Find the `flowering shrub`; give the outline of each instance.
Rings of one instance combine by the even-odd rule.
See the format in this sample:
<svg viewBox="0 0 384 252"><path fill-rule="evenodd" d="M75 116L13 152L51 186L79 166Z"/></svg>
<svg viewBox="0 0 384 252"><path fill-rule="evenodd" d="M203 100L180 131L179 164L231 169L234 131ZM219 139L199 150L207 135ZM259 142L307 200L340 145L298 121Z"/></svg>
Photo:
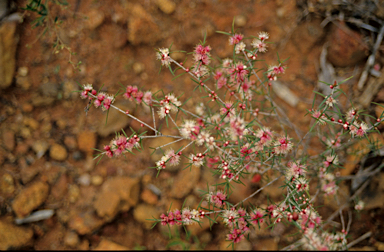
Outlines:
<svg viewBox="0 0 384 252"><path fill-rule="evenodd" d="M341 211L342 229L336 232L329 232L322 228L326 223L318 213L313 203L319 193L336 196L338 189L337 170L340 166L337 152L344 143L352 139L366 137L384 118L376 118L374 123L361 121L361 112L352 107L345 115L337 108L338 98L343 92L340 88L343 82L328 84L331 91L330 95L315 93L323 99L319 104L314 101L308 113L315 121L310 131L303 137L296 131L297 139L289 136L283 124L295 129L280 107L274 102L270 95L271 87L278 78L287 71L286 65L280 60L264 69L257 59L262 53L267 53L269 34L261 31L256 37L246 38L232 29L232 33L219 32L229 37L229 44L233 46L233 58L220 60L218 65L212 66L211 47L204 41L197 45L192 53L192 63L188 66L173 59L171 48L161 48L156 51L156 56L162 67L168 68L172 74L189 74L199 91L208 95L202 98L212 101L198 103L193 113L187 109L177 92L166 94L160 92L145 91L136 86L127 86L123 91L123 97L152 111L153 124L149 125L129 113L118 108L113 104L118 95L112 95L97 91L89 84L84 85L80 94L81 98L86 98L97 108L107 111L113 108L141 123L149 131L139 134L133 131L129 136L123 131L112 140L97 157L105 155L111 158L142 147L141 142L147 138L162 137L175 139L172 143L157 148L162 149L166 147L164 154L153 166L160 172L170 166L179 165L182 159L187 160L186 168L195 169L211 169L223 182L208 188L203 196L203 200L197 209L184 208L163 213L154 221L163 225L193 225L208 217L212 224L221 220L228 229L227 240L235 244L242 240L254 229L259 229L261 223L268 223L272 226L282 221L289 223L297 227L303 237L297 242L306 249L323 250L346 249L348 229L345 225ZM244 203L282 177L284 181L282 192L285 196L281 202L270 203L268 207L258 206L244 207ZM231 204L228 200L231 194L231 184L256 176L260 179L266 180L267 184L236 204ZM321 154L313 157L299 156L299 149L305 145L303 141L316 127L323 129L318 134L327 149ZM165 135L155 126L158 120L166 120L168 126L178 129L178 135ZM317 177L319 181L316 195L309 194L310 182ZM184 146L176 150L169 147L183 140ZM364 203L359 201L354 209L362 210ZM278 124L282 130L274 130ZM267 171L274 176L266 176Z"/></svg>

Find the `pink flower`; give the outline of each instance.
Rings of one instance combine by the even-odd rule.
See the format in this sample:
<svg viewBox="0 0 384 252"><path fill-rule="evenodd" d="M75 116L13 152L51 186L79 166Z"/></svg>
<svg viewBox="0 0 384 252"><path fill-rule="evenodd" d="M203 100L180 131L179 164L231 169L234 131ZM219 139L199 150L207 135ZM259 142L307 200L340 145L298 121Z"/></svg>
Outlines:
<svg viewBox="0 0 384 252"><path fill-rule="evenodd" d="M107 146L104 146L104 151L105 149L106 154L109 158L113 157L113 153L109 145L105 145Z"/></svg>
<svg viewBox="0 0 384 252"><path fill-rule="evenodd" d="M253 47L258 49L258 52L266 52L267 50L267 45L262 41L258 39L254 39L251 44Z"/></svg>
<svg viewBox="0 0 384 252"><path fill-rule="evenodd" d="M107 95L103 101L103 105L102 108L104 111L109 109L111 105L114 101L114 97L111 95Z"/></svg>
<svg viewBox="0 0 384 252"><path fill-rule="evenodd" d="M267 128L257 130L256 135L256 137L260 138L260 139L259 143L260 142L263 144L267 144L271 142L272 140L272 133L270 129L266 127Z"/></svg>
<svg viewBox="0 0 384 252"><path fill-rule="evenodd" d="M211 47L209 46L203 47L205 46L199 45L197 45L194 52L194 58L195 62L201 62L202 65L208 65L210 62L210 57L209 59Z"/></svg>
<svg viewBox="0 0 384 252"><path fill-rule="evenodd" d="M276 140L274 150L276 153L277 154L286 154L291 150L293 146L289 138L287 137L282 137L277 141Z"/></svg>
<svg viewBox="0 0 384 252"><path fill-rule="evenodd" d="M89 92L90 92L95 95L96 94L96 90L93 90L92 84L84 84L83 86L83 90L80 94L80 97L83 99L88 98L88 91ZM92 99L92 97L89 97L90 98Z"/></svg>
<svg viewBox="0 0 384 252"><path fill-rule="evenodd" d="M95 107L98 108L102 103L107 95L106 93L102 92L98 94L96 99L94 103Z"/></svg>
<svg viewBox="0 0 384 252"><path fill-rule="evenodd" d="M252 224L254 224L255 225L263 222L263 213L262 215L261 211L257 210L259 211L256 211L256 213L253 213L249 216L251 216L251 220Z"/></svg>
<svg viewBox="0 0 384 252"><path fill-rule="evenodd" d="M233 81L237 81L235 82L240 83L244 82L246 76L249 72L246 68L246 66L241 62L239 62L231 67L230 70L231 80Z"/></svg>
<svg viewBox="0 0 384 252"><path fill-rule="evenodd" d="M223 87L224 86L226 86L227 82L227 78L223 77L222 77L218 79L217 84L217 88L219 89Z"/></svg>
<svg viewBox="0 0 384 252"><path fill-rule="evenodd" d="M167 161L168 159L168 163L172 166L175 166L179 164L180 160L180 156L179 154L175 154L174 150L173 149L169 149L165 154L166 158Z"/></svg>
<svg viewBox="0 0 384 252"><path fill-rule="evenodd" d="M244 36L241 34L237 34L233 35L233 36L229 38L229 41L230 45L234 45L239 43L243 38Z"/></svg>
<svg viewBox="0 0 384 252"><path fill-rule="evenodd" d="M148 92L144 93L143 100L148 106L152 106L152 93L150 91L146 91Z"/></svg>

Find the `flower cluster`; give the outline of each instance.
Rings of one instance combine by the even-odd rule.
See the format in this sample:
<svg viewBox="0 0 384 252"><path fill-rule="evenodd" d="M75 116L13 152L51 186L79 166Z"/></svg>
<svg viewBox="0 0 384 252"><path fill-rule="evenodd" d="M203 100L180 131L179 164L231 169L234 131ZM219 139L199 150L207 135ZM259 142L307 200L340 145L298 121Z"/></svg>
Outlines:
<svg viewBox="0 0 384 252"><path fill-rule="evenodd" d="M132 151L133 148L137 148L141 145L139 144L140 140L140 136L134 135L133 136L129 138L125 136L121 135L119 135L109 143L111 144L109 145L104 146L104 149L105 153L108 157L119 156L120 154Z"/></svg>
<svg viewBox="0 0 384 252"><path fill-rule="evenodd" d="M191 224L199 222L199 219L203 217L205 215L195 209L191 210L189 208L185 208L181 211L177 209L173 211L169 211L167 215L163 213L163 214L160 215L161 221L161 225L168 225L172 226L176 224L177 225L191 225Z"/></svg>
<svg viewBox="0 0 384 252"><path fill-rule="evenodd" d="M215 193L211 192L206 195L206 197L207 201L213 203L216 207L220 207L219 208L223 206L224 202L226 199L227 195L221 191L220 190Z"/></svg>
<svg viewBox="0 0 384 252"><path fill-rule="evenodd" d="M181 102L172 94L167 94L164 99L160 101L160 108L157 113L158 113L160 119L162 119L166 117L171 112L175 113L178 111L178 107L181 106Z"/></svg>
<svg viewBox="0 0 384 252"><path fill-rule="evenodd" d="M144 95L143 92L139 91L137 87L138 86L133 86L129 85L128 87L127 85L126 91L123 95L124 98L127 99L136 101L139 104L141 104Z"/></svg>
<svg viewBox="0 0 384 252"><path fill-rule="evenodd" d="M231 32L229 42L233 47L233 59L225 59L217 66L209 66L213 60L211 47L202 42L195 47L192 53L193 58L191 66L187 67L173 59L168 48L158 49L156 55L157 59L173 73L181 70L191 76L196 89L206 93L203 102L191 103L196 105L195 114L186 109L177 94L171 93L166 94L160 92L140 91L138 87L129 85L123 92L123 97L137 104L145 104L144 108L152 112L153 124L142 121L130 114L130 118L135 119L151 131L149 135L133 132L131 136L119 135L104 147L102 154L109 157L118 156L139 147L140 139L167 137L175 141L158 147L164 154L156 163L156 169L160 172L170 166L178 166L184 157L188 167L195 169L204 169L206 165L214 175L221 179L215 190L206 192L205 200L195 209L186 208L163 213L157 221L164 225L189 225L197 222L207 214L212 214L220 218L229 230L226 237L229 242L238 243L249 233L251 228L260 228L262 223L274 225L282 221L293 224L301 230L303 247L309 249L336 249L345 248L346 231L331 234L322 230L321 217L312 205L314 201L309 191L310 183L314 177L319 179L317 190L320 195L334 195L338 193L338 180L334 173L339 163L337 148L343 146L342 140L346 137L364 137L369 130L381 122L382 118L377 119L377 123L371 127L365 122L359 121L358 112L353 108L342 114L337 99L341 90L337 88L341 83L330 84L331 94L322 95L324 99L317 107L316 99L309 113L320 126L331 125L331 129L317 132L324 144L326 151L312 159L308 159L300 145L294 146L296 140L290 137L293 133L283 129L283 132L271 131L273 123L282 121L284 114L273 101L267 85L279 78L287 69L280 61L263 69L257 68L257 54L267 52L268 33L260 32L249 44L243 35ZM257 206L244 209L244 202L272 183L282 183L276 175L280 174L285 177L282 188L285 199L278 203L274 202L267 206ZM252 182L262 186L253 194L234 206L229 199L233 183L241 183L245 179L251 180L253 175ZM105 110L109 109L115 98L103 92L97 93L90 84L86 84L81 92L81 98L90 98L96 107L101 107ZM162 134L161 127L156 127L158 121L164 119L176 133ZM164 150L162 148L180 141L184 145L177 151L171 148ZM363 209L363 203L359 202L354 209L359 210ZM194 153L183 154L192 146ZM289 124L293 129L295 124ZM201 79L208 76L212 78Z"/></svg>
<svg viewBox="0 0 384 252"><path fill-rule="evenodd" d="M161 61L162 65L167 66L169 65L171 61L171 57L169 55L169 49L167 48L161 48L163 49L159 49L159 50L156 55L157 55L157 59Z"/></svg>
<svg viewBox="0 0 384 252"><path fill-rule="evenodd" d="M180 152L176 154L174 150L173 149L169 149L161 159L157 162L156 161L156 166L158 170L163 169L165 169L167 164L168 164L171 166L176 166L179 164L180 160L181 152Z"/></svg>
<svg viewBox="0 0 384 252"><path fill-rule="evenodd" d="M99 92L101 93L98 93L96 98L94 102L95 107L98 108L98 107L102 106L102 110L104 110L105 111L109 109L111 105L115 100L113 95L109 95L103 92Z"/></svg>
<svg viewBox="0 0 384 252"><path fill-rule="evenodd" d="M81 91L80 96L83 99L87 99L85 98L93 99L93 97L89 96L88 95L89 92L93 95L95 96L97 93L97 91L93 89L92 84L84 84L83 86L83 90Z"/></svg>

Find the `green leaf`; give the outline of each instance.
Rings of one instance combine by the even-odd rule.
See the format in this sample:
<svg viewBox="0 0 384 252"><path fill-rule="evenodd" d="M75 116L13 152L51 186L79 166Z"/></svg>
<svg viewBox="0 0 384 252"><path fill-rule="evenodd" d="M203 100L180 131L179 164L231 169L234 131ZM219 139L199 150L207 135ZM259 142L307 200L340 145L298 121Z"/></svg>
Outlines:
<svg viewBox="0 0 384 252"><path fill-rule="evenodd" d="M218 31L215 32L217 33L224 34L230 36L231 36L231 34L226 32Z"/></svg>

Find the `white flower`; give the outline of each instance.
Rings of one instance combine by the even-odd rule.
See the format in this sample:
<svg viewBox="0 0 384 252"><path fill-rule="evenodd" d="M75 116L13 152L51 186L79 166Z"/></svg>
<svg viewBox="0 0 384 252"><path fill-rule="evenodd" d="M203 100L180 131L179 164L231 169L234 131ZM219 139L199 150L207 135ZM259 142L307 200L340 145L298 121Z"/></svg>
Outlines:
<svg viewBox="0 0 384 252"><path fill-rule="evenodd" d="M195 131L196 124L195 121L191 120L186 120L182 126L180 128L180 132L181 136L187 139L191 139L190 138L191 133Z"/></svg>
<svg viewBox="0 0 384 252"><path fill-rule="evenodd" d="M263 41L267 39L269 39L269 34L266 32L259 32L259 34L258 35L260 40Z"/></svg>
<svg viewBox="0 0 384 252"><path fill-rule="evenodd" d="M235 48L235 49L236 54L240 54L239 53L244 51L246 47L245 43L241 42L237 44Z"/></svg>
<svg viewBox="0 0 384 252"><path fill-rule="evenodd" d="M170 113L171 107L168 103L165 103L164 105L160 107L160 108L157 112L159 116L160 119L162 119L168 115Z"/></svg>
<svg viewBox="0 0 384 252"><path fill-rule="evenodd" d="M237 212L232 210L225 210L223 216L223 222L227 225L234 222L238 217L239 216Z"/></svg>
<svg viewBox="0 0 384 252"><path fill-rule="evenodd" d="M204 158L203 157L199 157L199 154L195 155L194 154L190 154L190 163L194 166L198 167L202 166L204 162Z"/></svg>
<svg viewBox="0 0 384 252"><path fill-rule="evenodd" d="M196 144L199 146L203 145L204 142L207 142L210 136L210 134L208 132L204 131L203 131L198 135L197 139Z"/></svg>
<svg viewBox="0 0 384 252"><path fill-rule="evenodd" d="M331 95L330 97L328 97L326 101L326 105L327 105L332 108L334 104L338 103L337 102Z"/></svg>
<svg viewBox="0 0 384 252"><path fill-rule="evenodd" d="M201 103L197 105L195 109L196 114L199 114L197 115L202 116L204 113L204 109L205 107L203 103Z"/></svg>
<svg viewBox="0 0 384 252"><path fill-rule="evenodd" d="M163 48L159 49L159 51L156 55L158 60L161 60L162 65L164 65L168 66L170 64L171 60L170 56L169 55L169 49L167 48Z"/></svg>

